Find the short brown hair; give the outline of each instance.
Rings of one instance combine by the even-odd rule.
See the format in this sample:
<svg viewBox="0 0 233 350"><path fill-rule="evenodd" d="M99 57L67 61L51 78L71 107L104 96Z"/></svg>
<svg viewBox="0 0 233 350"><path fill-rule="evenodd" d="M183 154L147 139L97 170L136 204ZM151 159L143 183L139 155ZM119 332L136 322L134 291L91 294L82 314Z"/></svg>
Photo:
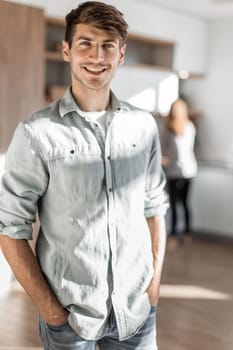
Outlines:
<svg viewBox="0 0 233 350"><path fill-rule="evenodd" d="M75 32L75 24L89 24L94 26L99 29L106 31L112 35L120 38L122 44L126 43L127 37L127 33L128 25L123 17L123 14L117 9L111 5L96 1L87 1L80 4L77 8L70 11L65 17L66 21L65 41L68 43L71 49L73 37Z"/></svg>

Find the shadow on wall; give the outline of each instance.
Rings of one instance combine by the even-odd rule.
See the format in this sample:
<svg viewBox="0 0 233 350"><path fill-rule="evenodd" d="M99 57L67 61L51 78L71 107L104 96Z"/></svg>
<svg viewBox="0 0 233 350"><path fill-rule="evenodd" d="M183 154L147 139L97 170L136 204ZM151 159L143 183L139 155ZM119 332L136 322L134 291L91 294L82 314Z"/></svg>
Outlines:
<svg viewBox="0 0 233 350"><path fill-rule="evenodd" d="M193 226L195 231L209 233L219 235L229 236L233 237L233 217L231 208L233 207L233 171L231 170L209 165L199 164L199 170L197 176L194 180L191 199L191 203L193 211Z"/></svg>

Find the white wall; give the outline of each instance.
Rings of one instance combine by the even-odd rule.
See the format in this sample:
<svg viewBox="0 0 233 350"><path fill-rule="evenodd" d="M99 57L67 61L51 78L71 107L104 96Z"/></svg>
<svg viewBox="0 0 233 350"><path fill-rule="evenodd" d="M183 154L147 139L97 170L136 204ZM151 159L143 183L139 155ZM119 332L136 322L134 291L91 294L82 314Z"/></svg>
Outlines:
<svg viewBox="0 0 233 350"><path fill-rule="evenodd" d="M210 38L208 50L208 71L205 79L201 80L190 80L185 82L183 90L190 99L192 103L195 107L203 112L203 117L200 122L199 139L200 144L201 158L205 160L217 161L219 163L229 166L233 168L233 98L232 94L233 90L233 46L231 46L233 30L233 19L223 19L212 21L210 27Z"/></svg>
<svg viewBox="0 0 233 350"><path fill-rule="evenodd" d="M233 217L232 213L233 203L233 172L220 167L202 166L199 170L198 176L194 180L191 197L191 206L193 210L193 227L195 231L203 233L203 232L210 233L220 236L233 236Z"/></svg>
<svg viewBox="0 0 233 350"><path fill-rule="evenodd" d="M119 69L111 85L114 92L119 99L127 101L138 107L146 110L150 112L157 112L167 114L169 111L171 103L178 97L179 91L179 80L176 74L165 70L161 70L157 71L153 69L144 68L140 68L132 66L123 65Z"/></svg>
<svg viewBox="0 0 233 350"><path fill-rule="evenodd" d="M195 73L201 73L205 71L206 67L206 46L208 38L208 24L205 20L168 10L158 6L159 5L146 4L142 1L134 0L108 0L107 2L112 4L119 8L123 12L130 27L130 32L171 41L176 42L176 48L174 56L174 70L178 71L185 69ZM59 1L55 0L7 0L14 2L43 7L47 15L64 18L64 15L71 9L76 7L82 1L74 0Z"/></svg>
<svg viewBox="0 0 233 350"><path fill-rule="evenodd" d="M206 47L208 36L208 22L196 17L186 15L176 12L167 10L161 7L155 5L145 4L141 1L126 0L118 1L110 1L123 10L130 25L130 31L147 36L170 40L176 42L176 48L174 58L174 64L173 68L177 71L184 69L197 73L204 72L206 68Z"/></svg>
<svg viewBox="0 0 233 350"><path fill-rule="evenodd" d="M202 229L206 231L230 234L233 236L233 217L232 213L233 203L233 96L233 48L232 44L233 24L233 19L219 19L211 22L210 27L210 37L208 49L208 69L206 78L202 80L190 80L184 83L183 88L184 91L191 101L194 107L203 112L203 116L199 124L199 132L198 143L199 157L206 162L200 170L194 186L193 205L195 216L195 225L198 230Z"/></svg>

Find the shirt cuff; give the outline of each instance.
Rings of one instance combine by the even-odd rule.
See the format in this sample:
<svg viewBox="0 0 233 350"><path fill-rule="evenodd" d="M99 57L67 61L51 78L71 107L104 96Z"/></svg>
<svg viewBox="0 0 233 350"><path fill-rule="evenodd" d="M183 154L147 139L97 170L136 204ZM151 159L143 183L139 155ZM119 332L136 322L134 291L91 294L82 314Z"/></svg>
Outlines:
<svg viewBox="0 0 233 350"><path fill-rule="evenodd" d="M32 240L33 238L31 225L25 224L26 225L12 226L4 226L1 222L0 225L0 235L5 235L15 239L21 239Z"/></svg>
<svg viewBox="0 0 233 350"><path fill-rule="evenodd" d="M161 208L161 206L158 210L158 208L154 208L146 209L144 210L144 214L146 218L157 216L165 216L167 212L168 206L164 206L164 207Z"/></svg>

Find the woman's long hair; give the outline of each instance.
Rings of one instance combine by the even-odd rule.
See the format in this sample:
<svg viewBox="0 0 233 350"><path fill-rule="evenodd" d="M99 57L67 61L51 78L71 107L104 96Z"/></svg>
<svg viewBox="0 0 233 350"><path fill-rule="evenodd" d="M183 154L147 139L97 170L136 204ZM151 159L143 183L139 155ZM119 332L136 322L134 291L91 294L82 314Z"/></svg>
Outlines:
<svg viewBox="0 0 233 350"><path fill-rule="evenodd" d="M176 135L182 135L184 131L186 125L189 119L188 108L187 104L183 99L179 98L173 102L170 109L166 122L166 127L172 132Z"/></svg>

